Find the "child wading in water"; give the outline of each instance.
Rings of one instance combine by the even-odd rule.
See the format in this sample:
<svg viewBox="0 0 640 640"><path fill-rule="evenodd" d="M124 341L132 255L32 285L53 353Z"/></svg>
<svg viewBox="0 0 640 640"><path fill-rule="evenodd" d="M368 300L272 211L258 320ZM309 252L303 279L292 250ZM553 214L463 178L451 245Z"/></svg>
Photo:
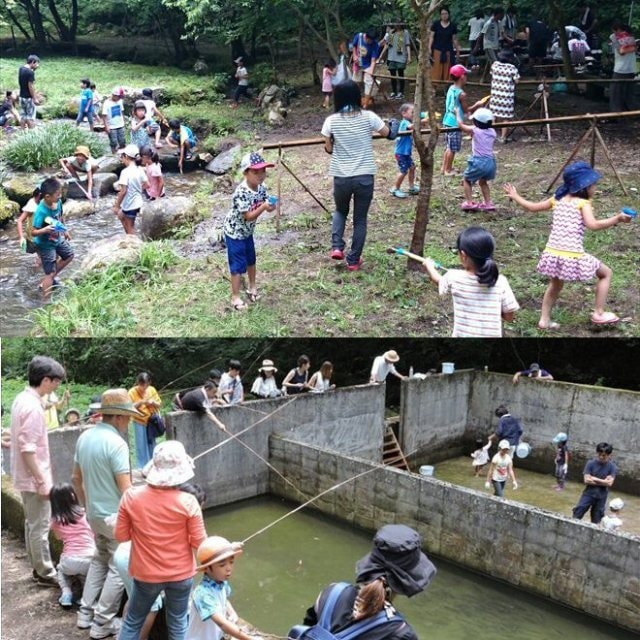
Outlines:
<svg viewBox="0 0 640 640"><path fill-rule="evenodd" d="M191 160L193 151L197 144L197 138L191 129L185 125L182 125L179 119L174 118L169 121L170 132L166 135L166 141L170 147L179 148L179 161L178 166L182 174L184 160Z"/></svg>
<svg viewBox="0 0 640 640"><path fill-rule="evenodd" d="M415 183L415 164L412 158L412 135L397 136L395 147L395 156L398 166L399 172L396 178L394 185L390 190L391 194L399 198L406 198L408 194L417 195L419 192L419 188ZM412 123L414 114L414 104L406 103L400 107L400 113L402 117L397 133L412 131L413 127ZM409 188L407 193L401 189L404 179L408 174Z"/></svg>
<svg viewBox="0 0 640 640"><path fill-rule="evenodd" d="M495 247L495 241L489 232L479 227L469 227L457 237L457 247L464 270L450 269L443 275L439 274L432 259L425 258L424 263L431 280L438 285L440 296L452 292L454 306L454 325L452 337L502 337L502 320L512 321L519 307L506 277L498 273L498 267L492 258Z"/></svg>
<svg viewBox="0 0 640 640"><path fill-rule="evenodd" d="M113 210L122 224L126 234L135 234L135 224L136 218L143 204L143 189L149 187L145 171L135 162L139 155L139 148L135 145L129 144L120 152L125 166L118 180L120 187Z"/></svg>
<svg viewBox="0 0 640 640"><path fill-rule="evenodd" d="M146 189L146 193L150 200L154 200L165 196L165 184L161 166L158 154L155 150L150 147L145 147L140 150L141 161L147 176L148 187Z"/></svg>
<svg viewBox="0 0 640 640"><path fill-rule="evenodd" d="M139 147L140 149L151 145L151 141L147 129L153 123L153 119L147 113L147 109L144 101L140 100L135 103L130 124L131 126L131 142Z"/></svg>
<svg viewBox="0 0 640 640"><path fill-rule="evenodd" d="M331 59L323 66L322 81L322 91L324 98L322 108L329 109L331 97L333 93L333 79L337 72L335 60Z"/></svg>
<svg viewBox="0 0 640 640"><path fill-rule="evenodd" d="M556 329L560 326L551 320L551 312L566 281L590 281L594 275L598 278L595 293L595 307L590 320L595 325L606 325L618 323L619 319L613 312L604 311L613 271L598 259L584 251L583 240L585 228L592 230L602 230L622 223L631 223L632 217L622 212L605 219L598 220L594 216L591 202L596 190L596 183L602 176L586 162L578 161L568 166L563 173L564 184L556 190L555 196L540 202L531 202L520 196L514 185L506 184L504 190L508 197L524 208L533 212L553 210L552 227L550 235L537 267L538 272L549 277L550 282L544 295L540 319L537 326L541 329Z"/></svg>
<svg viewBox="0 0 640 640"><path fill-rule="evenodd" d="M458 116L458 123L462 131L472 136L472 154L469 158L467 167L464 173L463 183L465 199L461 206L462 210L494 211L496 207L491 200L488 181L496 178L496 162L493 150L496 138L496 131L492 128L493 120L493 115L489 109L479 108L474 113L472 118L474 126L465 125ZM473 185L478 182L484 201L479 203L472 200L472 193Z"/></svg>
<svg viewBox="0 0 640 640"><path fill-rule="evenodd" d="M555 476L558 484L554 487L557 491L562 491L565 487L565 482L568 470L568 463L570 459L570 453L567 444L568 437L566 433L560 432L553 438L552 442L556 445L555 468Z"/></svg>
<svg viewBox="0 0 640 640"><path fill-rule="evenodd" d="M70 608L73 604L72 584L71 579L75 576L86 578L91 561L96 549L94 534L87 521L84 509L80 504L74 489L70 484L53 485L50 493L51 513L51 529L57 538L63 542L63 549L57 569L57 577L62 592L58 603L65 608Z"/></svg>

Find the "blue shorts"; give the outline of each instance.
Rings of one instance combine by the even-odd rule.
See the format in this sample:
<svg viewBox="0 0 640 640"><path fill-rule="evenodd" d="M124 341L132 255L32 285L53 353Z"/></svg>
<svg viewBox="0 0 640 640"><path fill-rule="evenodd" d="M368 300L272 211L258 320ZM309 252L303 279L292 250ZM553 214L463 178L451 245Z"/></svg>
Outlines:
<svg viewBox="0 0 640 640"><path fill-rule="evenodd" d="M152 121L151 121L147 127L147 129L148 133L153 134L154 134L160 129L160 125L154 120Z"/></svg>
<svg viewBox="0 0 640 640"><path fill-rule="evenodd" d="M37 252L41 259L43 270L46 275L55 274L57 271L57 258L59 257L63 260L67 260L74 257L74 252L69 242L65 239L54 247L46 248L41 248L37 245Z"/></svg>
<svg viewBox="0 0 640 640"><path fill-rule="evenodd" d="M459 152L462 147L462 131L454 131L452 132L447 132L445 133L447 149L453 152Z"/></svg>
<svg viewBox="0 0 640 640"><path fill-rule="evenodd" d="M247 268L256 265L256 256L253 235L243 239L237 239L231 238L225 234L225 241L227 249L228 261L231 275L243 274L247 272Z"/></svg>
<svg viewBox="0 0 640 640"><path fill-rule="evenodd" d="M469 156L468 163L463 175L465 180L474 185L479 179L492 180L496 178L496 161L494 157L478 156Z"/></svg>
<svg viewBox="0 0 640 640"><path fill-rule="evenodd" d="M397 154L395 155L400 173L406 175L411 168L416 166L413 160L411 155Z"/></svg>
<svg viewBox="0 0 640 640"><path fill-rule="evenodd" d="M135 220L140 211L140 207L136 209L132 210L123 210L123 215L128 218Z"/></svg>

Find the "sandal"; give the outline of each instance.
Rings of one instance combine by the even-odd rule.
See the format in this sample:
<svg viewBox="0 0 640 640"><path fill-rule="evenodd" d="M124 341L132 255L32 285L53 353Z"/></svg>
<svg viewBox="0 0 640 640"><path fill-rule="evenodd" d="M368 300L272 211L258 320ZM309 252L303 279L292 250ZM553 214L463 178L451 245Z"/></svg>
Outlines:
<svg viewBox="0 0 640 640"><path fill-rule="evenodd" d="M597 320L592 314L591 318L591 322L595 325L610 325L618 323L620 319L615 313L611 312L604 312Z"/></svg>
<svg viewBox="0 0 640 640"><path fill-rule="evenodd" d="M253 303L257 302L261 297L259 293L257 292L251 292L250 290L246 290L245 292L249 301Z"/></svg>
<svg viewBox="0 0 640 640"><path fill-rule="evenodd" d="M542 330L543 331L551 330L552 331L560 329L560 324L552 321L547 325L542 325L538 322L538 329Z"/></svg>
<svg viewBox="0 0 640 640"><path fill-rule="evenodd" d="M483 202L479 204L477 208L482 211L493 211L497 210L495 204L491 201L487 202Z"/></svg>
<svg viewBox="0 0 640 640"><path fill-rule="evenodd" d="M476 210L480 208L480 206L477 202L473 201L466 201L461 204L461 209L464 211L471 211Z"/></svg>
<svg viewBox="0 0 640 640"><path fill-rule="evenodd" d="M245 311L247 308L248 310L248 306L245 302L241 301L240 301L233 304L233 310L236 311Z"/></svg>

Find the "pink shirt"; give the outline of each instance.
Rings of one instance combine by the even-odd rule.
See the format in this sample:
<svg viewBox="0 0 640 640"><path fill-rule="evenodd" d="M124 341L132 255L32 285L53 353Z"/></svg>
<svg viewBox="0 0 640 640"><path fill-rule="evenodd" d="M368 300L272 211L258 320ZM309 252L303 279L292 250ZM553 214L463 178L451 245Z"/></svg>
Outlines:
<svg viewBox="0 0 640 640"><path fill-rule="evenodd" d="M69 556L86 557L94 554L96 548L94 535L88 523L85 514L74 524L63 525L54 519L51 520L51 529L54 533L63 543L63 548L62 555Z"/></svg>
<svg viewBox="0 0 640 640"><path fill-rule="evenodd" d="M129 570L132 577L141 581L153 583L184 580L193 576L197 570L193 551L207 538L201 509L195 497L176 488L162 489L146 485L132 487L122 496L115 531L115 537L119 542L132 541L132 549Z"/></svg>
<svg viewBox="0 0 640 640"><path fill-rule="evenodd" d="M162 183L162 174L161 165L158 163L154 163L145 166L145 170L149 187L146 190L149 196L154 198L158 198L164 195L164 189Z"/></svg>
<svg viewBox="0 0 640 640"><path fill-rule="evenodd" d="M333 76L329 68L325 67L323 68L322 85L322 92L333 92L332 79Z"/></svg>
<svg viewBox="0 0 640 640"><path fill-rule="evenodd" d="M27 452L33 452L46 484L45 488L41 487L41 493L50 490L52 482L49 448L45 415L42 403L42 398L34 388L28 387L15 398L11 411L11 446L10 450L11 468L15 490L38 493L38 487L33 476L27 467L21 454Z"/></svg>

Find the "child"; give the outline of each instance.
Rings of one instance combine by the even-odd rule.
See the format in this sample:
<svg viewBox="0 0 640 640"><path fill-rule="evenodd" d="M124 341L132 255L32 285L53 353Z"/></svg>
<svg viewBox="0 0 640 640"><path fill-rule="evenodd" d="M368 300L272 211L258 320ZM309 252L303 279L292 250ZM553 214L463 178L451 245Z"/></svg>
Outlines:
<svg viewBox="0 0 640 640"><path fill-rule="evenodd" d="M92 158L90 149L86 146L80 145L74 150L74 155L60 159L60 163L64 171L76 180L80 180L79 172L87 175L87 197L91 202L93 199L92 191L93 189L93 175L98 171L98 163Z"/></svg>
<svg viewBox="0 0 640 640"><path fill-rule="evenodd" d="M118 182L120 187L113 210L121 222L126 234L135 234L135 221L143 203L142 191L149 187L145 171L137 165L136 160L140 152L136 145L129 144L120 152L125 166L120 175Z"/></svg>
<svg viewBox="0 0 640 640"><path fill-rule="evenodd" d="M415 164L412 158L412 135L399 136L396 138L395 149L395 156L399 170L394 186L390 190L391 194L399 198L406 198L408 194L400 188L408 173L409 187L408 193L415 195L419 193L419 188L415 183ZM414 128L412 124L414 113L414 104L406 103L400 107L400 113L402 117L398 130L398 133L410 131Z"/></svg>
<svg viewBox="0 0 640 640"><path fill-rule="evenodd" d="M112 153L116 153L117 149L122 149L126 146L124 112L124 105L121 96L121 88L114 88L111 93L111 97L105 100L102 109L104 126L109 139Z"/></svg>
<svg viewBox="0 0 640 640"><path fill-rule="evenodd" d="M567 444L568 439L567 434L563 432L559 432L553 439L552 442L556 445L555 468L555 476L557 480L557 485L554 487L556 491L562 491L565 487L565 481L568 470L568 463L570 459L570 453Z"/></svg>
<svg viewBox="0 0 640 640"><path fill-rule="evenodd" d="M324 361L317 372L314 373L308 383L308 386L311 392L316 393L322 393L329 390L335 389L336 385L331 383L331 379L333 374L333 364L329 361Z"/></svg>
<svg viewBox="0 0 640 640"><path fill-rule="evenodd" d="M142 89L143 101L146 107L146 111L149 119L149 123L147 129L149 136L155 136L155 148L162 148L163 144L160 139L161 137L161 128L158 119L163 123L168 124L166 118L158 108L155 101L153 99L153 91L149 88Z"/></svg>
<svg viewBox="0 0 640 640"><path fill-rule="evenodd" d="M69 408L64 415L64 421L63 426L79 426L81 418L81 414L79 410L75 408Z"/></svg>
<svg viewBox="0 0 640 640"><path fill-rule="evenodd" d="M298 358L296 367L289 371L289 372L283 381L283 391L289 395L302 393L309 390L309 372L311 364L309 357L303 354Z"/></svg>
<svg viewBox="0 0 640 640"><path fill-rule="evenodd" d="M466 84L469 71L463 65L457 64L451 67L449 73L454 82L447 91L445 107L445 113L443 117L443 127L458 127L458 115L462 120L467 112L472 112L481 104L480 100L470 107L467 104L467 96L463 88ZM458 130L445 133L447 147L443 156L442 174L446 176L453 176L457 174L452 167L456 153L461 150L462 142L462 132Z"/></svg>
<svg viewBox="0 0 640 640"><path fill-rule="evenodd" d="M595 325L608 325L617 323L620 319L613 313L604 310L613 271L598 259L584 251L583 240L585 227L591 230L602 230L622 223L631 223L632 217L624 213L619 213L608 218L599 220L594 217L591 201L595 193L597 181L601 178L601 174L593 169L587 162L579 161L568 166L563 173L564 184L556 190L555 196L540 202L531 202L520 196L514 185L506 184L504 190L508 197L527 210L535 212L553 210L552 227L550 235L537 267L538 272L549 277L550 282L544 295L538 328L544 330L559 328L559 324L551 321L551 312L566 281L590 281L594 275L598 278L595 293L595 307L590 320Z"/></svg>
<svg viewBox="0 0 640 640"><path fill-rule="evenodd" d="M465 199L461 206L462 210L467 211L477 210L486 211L495 211L496 207L491 200L488 181L496 178L496 162L493 150L497 132L492 128L493 120L493 113L487 108L478 108L474 113L472 118L474 126L465 125L458 117L458 124L462 131L472 136L472 154L469 158L467 167L464 173L463 183ZM472 193L474 182L478 182L483 198L483 203L478 203L472 200Z"/></svg>
<svg viewBox="0 0 640 640"><path fill-rule="evenodd" d="M248 79L249 75L247 70L244 65L244 61L242 57L239 57L233 61L237 66L235 77L238 81L238 84L236 88L232 105L234 109L238 107L241 95L242 96L248 97Z"/></svg>
<svg viewBox="0 0 640 640"><path fill-rule="evenodd" d="M48 178L40 184L41 199L33 215L32 234L45 276L42 281L40 286L45 296L49 295L53 286L60 286L61 283L56 276L73 260L74 252L69 242L70 236L64 227L62 204L62 184L55 178Z"/></svg>
<svg viewBox="0 0 640 640"><path fill-rule="evenodd" d="M457 239L457 247L464 270L450 269L442 276L437 272L434 261L429 258L424 259L425 267L432 281L438 285L441 297L450 291L453 297L454 309L454 320L453 337L502 337L502 320L512 321L519 307L506 277L499 274L497 265L492 258L495 247L494 239L488 231L479 227L471 227L461 232Z"/></svg>
<svg viewBox="0 0 640 640"><path fill-rule="evenodd" d="M497 122L498 120L513 119L514 115L515 95L515 87L520 78L518 70L514 64L515 56L513 50L509 48L504 48L498 54L498 60L492 63L490 70L491 78L491 96L489 106ZM501 128L501 135L499 139L502 144L507 142L508 127Z"/></svg>
<svg viewBox="0 0 640 640"><path fill-rule="evenodd" d="M148 125L152 123L152 119L148 117L146 106L144 101L140 100L135 102L130 124L131 126L131 142L140 148L151 146L151 141L147 132Z"/></svg>
<svg viewBox="0 0 640 640"><path fill-rule="evenodd" d="M247 304L240 298L241 277L244 272L248 274L249 286L246 292L249 302L256 302L259 298L256 286L256 256L253 235L257 219L265 212L275 211L276 204L267 197L267 188L263 185L266 175L266 168L273 168L274 164L266 162L259 153L248 153L241 159L240 167L245 179L236 189L232 198L232 207L224 221L224 232L231 278L232 296L231 303L234 310L238 311L247 310Z"/></svg>
<svg viewBox="0 0 640 640"><path fill-rule="evenodd" d="M74 489L70 484L53 485L50 493L51 517L51 529L57 538L63 542L63 548L57 568L57 577L62 592L58 603L65 608L70 608L73 604L71 577L76 576L86 578L90 563L96 550L95 540L93 532L87 521L84 509L80 504Z"/></svg>
<svg viewBox="0 0 640 640"><path fill-rule="evenodd" d="M617 465L610 460L614 448L606 442L596 444L596 451L597 457L587 462L583 472L583 481L586 486L577 505L573 508L573 518L582 519L586 512L590 510L590 518L592 523L597 524L603 519L609 489L613 484L618 471Z"/></svg>
<svg viewBox="0 0 640 640"><path fill-rule="evenodd" d="M140 151L141 161L146 173L148 185L146 193L150 200L154 200L165 196L165 185L164 178L162 174L162 168L159 159L158 153L150 147L143 147Z"/></svg>
<svg viewBox="0 0 640 640"><path fill-rule="evenodd" d="M218 398L226 404L232 405L241 403L244 399L244 392L240 374L241 372L241 362L235 359L230 359L228 363L228 371L222 374L217 392Z"/></svg>
<svg viewBox="0 0 640 640"><path fill-rule="evenodd" d="M492 458L484 488L490 489L493 484L494 496L503 497L507 478L510 477L513 483L513 489L517 490L518 486L513 469L512 460L509 454L510 450L510 445L508 440L500 440L498 447L499 451Z"/></svg>
<svg viewBox="0 0 640 640"><path fill-rule="evenodd" d="M92 106L93 104L93 116L95 121L101 122L101 108L103 97L98 93L96 83L91 83L90 87L92 91L93 95Z"/></svg>
<svg viewBox="0 0 640 640"><path fill-rule="evenodd" d="M262 361L262 365L259 370L259 374L256 378L251 389L251 393L261 398L272 398L281 396L283 394L278 387L274 375L277 371L277 369L274 365L273 361L266 359Z"/></svg>
<svg viewBox="0 0 640 640"><path fill-rule="evenodd" d="M20 121L20 116L16 108L17 98L17 93L8 89L5 94L5 99L0 106L0 126L8 130L12 122L17 125Z"/></svg>
<svg viewBox="0 0 640 640"><path fill-rule="evenodd" d="M333 59L328 60L323 67L322 82L322 91L324 98L322 106L323 109L328 109L330 105L330 100L333 93L333 88L332 79L337 74L336 63Z"/></svg>
<svg viewBox="0 0 640 640"><path fill-rule="evenodd" d="M17 220L17 227L20 246L22 253L37 254L37 248L33 240L32 232L33 222L33 216L41 199L42 195L39 186L33 190L32 196L22 209L22 213ZM36 258L39 262L39 257ZM25 228L22 227L24 223Z"/></svg>
<svg viewBox="0 0 640 640"><path fill-rule="evenodd" d="M86 116L91 131L94 131L93 120L94 111L93 108L93 93L91 89L91 81L87 78L80 80L81 88L81 92L79 110L75 125L79 127L79 126Z"/></svg>
<svg viewBox="0 0 640 640"><path fill-rule="evenodd" d="M182 173L184 159L188 160L192 160L192 152L197 144L197 140L192 130L188 127L181 124L180 120L174 118L169 121L170 132L166 135L166 140L170 147L179 148L179 168Z"/></svg>
<svg viewBox="0 0 640 640"><path fill-rule="evenodd" d="M624 507L624 501L618 497L610 501L609 508L610 514L604 516L601 522L604 529L608 531L614 531L622 526L623 522L619 517L619 513Z"/></svg>
<svg viewBox="0 0 640 640"><path fill-rule="evenodd" d="M254 640L253 637L243 632L235 623L238 617L228 600L231 590L228 581L233 572L235 557L243 552L242 542L230 542L221 536L209 536L199 547L197 551L198 571L204 571L203 579L192 593L189 615L189 624L186 640L222 640L223 634L241 640Z"/></svg>
<svg viewBox="0 0 640 640"><path fill-rule="evenodd" d="M483 470L484 466L489 460L489 449L492 443L490 438L487 444L475 450L471 455L473 460L472 465L474 469L474 477L480 476Z"/></svg>

